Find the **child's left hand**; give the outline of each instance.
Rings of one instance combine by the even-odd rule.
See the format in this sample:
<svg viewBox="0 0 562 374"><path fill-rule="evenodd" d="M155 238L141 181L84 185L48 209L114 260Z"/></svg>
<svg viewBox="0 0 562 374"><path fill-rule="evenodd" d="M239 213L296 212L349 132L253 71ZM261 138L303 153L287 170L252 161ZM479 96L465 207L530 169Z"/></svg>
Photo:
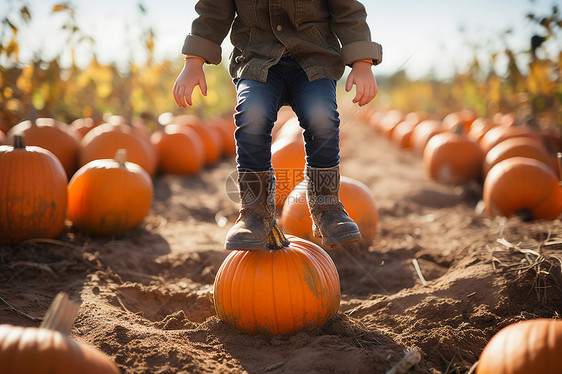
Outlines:
<svg viewBox="0 0 562 374"><path fill-rule="evenodd" d="M377 95L378 89L376 81L371 69L372 64L366 61L357 61L353 63L352 70L349 75L346 82L346 91L350 92L354 84L356 87L356 96L352 101L362 106L366 105L368 103Z"/></svg>

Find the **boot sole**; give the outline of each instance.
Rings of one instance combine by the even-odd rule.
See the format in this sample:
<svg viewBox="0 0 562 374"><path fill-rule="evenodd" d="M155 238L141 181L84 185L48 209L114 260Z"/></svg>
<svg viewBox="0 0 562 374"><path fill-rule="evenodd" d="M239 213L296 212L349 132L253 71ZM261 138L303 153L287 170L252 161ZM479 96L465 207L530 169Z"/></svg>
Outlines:
<svg viewBox="0 0 562 374"><path fill-rule="evenodd" d="M267 240L263 240L265 241L258 241L260 242L252 241L248 241L232 242L226 241L225 244L225 249L228 250L234 250L255 251L264 250L268 248L266 246Z"/></svg>
<svg viewBox="0 0 562 374"><path fill-rule="evenodd" d="M357 242L362 239L360 232L353 232L337 237L322 237L322 244L327 246L334 247L339 245L344 246L353 243Z"/></svg>

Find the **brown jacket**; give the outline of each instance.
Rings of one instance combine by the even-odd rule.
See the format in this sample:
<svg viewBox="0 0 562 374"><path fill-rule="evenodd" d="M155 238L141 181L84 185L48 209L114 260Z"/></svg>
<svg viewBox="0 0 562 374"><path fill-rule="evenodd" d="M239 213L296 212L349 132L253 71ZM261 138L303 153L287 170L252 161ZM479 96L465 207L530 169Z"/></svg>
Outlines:
<svg viewBox="0 0 562 374"><path fill-rule="evenodd" d="M364 6L356 0L199 0L195 8L199 16L193 21L191 33L186 37L181 53L195 55L205 58L207 63L218 64L221 60L221 43L229 32L234 49L231 54L229 68L232 78L246 78L266 82L268 69L277 63L282 56L287 54L296 59L303 68L310 81L326 77L339 81L344 71L345 65L351 65L354 61L371 58L374 64L379 64L382 60L382 49L380 44L371 41L370 31L366 21L366 12Z"/></svg>

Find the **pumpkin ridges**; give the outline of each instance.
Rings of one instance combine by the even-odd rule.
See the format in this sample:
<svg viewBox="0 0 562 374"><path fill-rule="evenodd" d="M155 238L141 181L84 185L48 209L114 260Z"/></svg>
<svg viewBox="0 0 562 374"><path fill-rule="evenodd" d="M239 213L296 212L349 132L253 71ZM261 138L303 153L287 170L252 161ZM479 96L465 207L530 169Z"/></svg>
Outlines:
<svg viewBox="0 0 562 374"><path fill-rule="evenodd" d="M3 177L0 181L0 199L5 202L0 210L0 242L18 243L24 240L34 238L55 238L63 231L66 212L66 187L67 177L62 165L58 159L49 151L35 146L21 148L16 147L0 146L0 173ZM14 142L21 138L17 135Z"/></svg>
<svg viewBox="0 0 562 374"><path fill-rule="evenodd" d="M289 247L252 252L234 251L226 258L218 272L214 287L215 291L215 310L220 311L217 316L233 327L248 333L289 334L310 326L318 326L334 314L334 303L339 304L339 275L335 274L321 274L325 268L317 265L316 252L324 252L320 247L297 238L290 237ZM332 294L324 289L337 283L337 300L327 300ZM227 309L228 295L223 294L229 290L223 286L232 287L231 309ZM288 284L293 292L289 299L283 286ZM277 271L286 263L288 267L287 271ZM234 276L227 269L232 267L236 267ZM330 257L325 253L325 261L331 261ZM289 279L282 279L283 274L288 275ZM298 298L302 298L303 302L298 305ZM322 294L317 294L319 286ZM309 280L309 284L306 283L306 276ZM243 283L245 288L240 292Z"/></svg>

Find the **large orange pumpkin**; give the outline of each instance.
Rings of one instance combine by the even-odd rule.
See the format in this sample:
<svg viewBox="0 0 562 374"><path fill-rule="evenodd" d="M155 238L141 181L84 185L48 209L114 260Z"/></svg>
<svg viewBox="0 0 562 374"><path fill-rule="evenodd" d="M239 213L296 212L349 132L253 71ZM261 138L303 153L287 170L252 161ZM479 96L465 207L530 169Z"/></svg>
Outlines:
<svg viewBox="0 0 562 374"><path fill-rule="evenodd" d="M487 213L492 216L501 215L508 217L518 215L527 220L536 219L555 220L562 212L562 190L557 177L553 170L543 163L534 159L522 157L512 157L498 163L490 169L484 182L483 197Z"/></svg>
<svg viewBox="0 0 562 374"><path fill-rule="evenodd" d="M329 255L320 247L313 243L291 235L285 237L276 223L268 240L268 249L260 251L234 251L229 254L217 272L214 284L214 303L217 316L223 321L235 329L250 334L260 333L286 335L321 326L338 311L341 295L338 271Z"/></svg>
<svg viewBox="0 0 562 374"><path fill-rule="evenodd" d="M82 140L80 146L79 161L80 167L91 161L101 159L111 159L119 149L123 148L127 150L128 160L141 166L150 176L154 175L157 167L157 155L153 145L142 136L135 133L133 129L127 125L115 125L106 123L98 126L87 133Z"/></svg>
<svg viewBox="0 0 562 374"><path fill-rule="evenodd" d="M500 330L488 343L479 358L476 374L558 374L562 373L561 359L562 355L562 321L550 319L535 319L512 324Z"/></svg>
<svg viewBox="0 0 562 374"><path fill-rule="evenodd" d="M193 131L185 126L180 126L171 124L165 126L160 130L154 132L151 137L151 141L154 145L158 154L159 170L164 173L184 175L190 175L198 173L203 166L204 162L204 150L199 136Z"/></svg>
<svg viewBox="0 0 562 374"><path fill-rule="evenodd" d="M22 136L16 135L14 139L14 146L0 146L0 242L17 243L33 238L55 238L63 231L67 205L67 176L60 161L50 152L42 148L33 146L26 147Z"/></svg>
<svg viewBox="0 0 562 374"><path fill-rule="evenodd" d="M291 139L287 139L283 138L273 142L271 149L271 161L276 179L276 194L275 198L276 206L281 207L295 186L299 183L304 180L305 154L304 142L296 142Z"/></svg>
<svg viewBox="0 0 562 374"><path fill-rule="evenodd" d="M110 358L93 346L76 342L67 337L67 333L70 329L77 309L69 310L68 306L55 309L51 306L40 328L5 325L0 325L0 366L3 374L73 374L77 373L86 374L118 374L119 370Z"/></svg>
<svg viewBox="0 0 562 374"><path fill-rule="evenodd" d="M370 244L377 233L378 213L374 197L368 187L361 182L348 177L342 176L340 186L340 199L349 215L358 225L362 236L361 243ZM306 182L302 182L295 187L285 202L283 208L281 218L281 224L286 233L300 237L314 242L320 245L321 239L313 237L312 228L312 222L306 199Z"/></svg>
<svg viewBox="0 0 562 374"><path fill-rule="evenodd" d="M14 135L23 135L28 146L37 146L48 150L54 154L62 164L69 179L77 168L77 160L79 149L79 142L80 136L73 128L66 124L51 118L39 118L34 122L27 120L20 123L11 128L7 135L9 145L13 142Z"/></svg>
<svg viewBox="0 0 562 374"><path fill-rule="evenodd" d="M148 212L152 202L153 194L152 180L146 171L138 165L131 162L126 162L126 151L122 149L117 152L115 160L109 159L95 160L90 162L78 170L68 184L68 217L78 230L82 230L90 234L106 236L119 234L140 224Z"/></svg>
<svg viewBox="0 0 562 374"><path fill-rule="evenodd" d="M458 124L454 132L445 132L437 134L430 139L424 149L423 154L423 161L425 169L431 178L442 183L449 184L461 184L473 180L478 180L482 174L482 167L484 156L479 144L467 137L464 131L464 125Z"/></svg>

